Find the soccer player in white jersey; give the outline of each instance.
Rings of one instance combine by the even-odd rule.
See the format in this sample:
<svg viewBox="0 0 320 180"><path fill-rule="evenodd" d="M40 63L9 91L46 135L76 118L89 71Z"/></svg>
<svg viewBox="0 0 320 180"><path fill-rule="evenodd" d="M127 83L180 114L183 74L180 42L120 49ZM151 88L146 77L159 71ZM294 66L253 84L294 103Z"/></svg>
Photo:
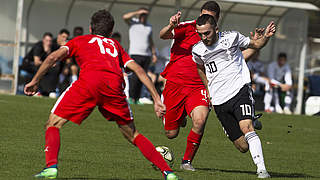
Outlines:
<svg viewBox="0 0 320 180"><path fill-rule="evenodd" d="M260 49L266 44L268 40L275 32L275 25L271 21L266 29L264 35L260 39L252 40L248 37L243 36L238 32L219 32L214 17L203 13L197 20L196 28L198 33L202 40L192 47L193 60L197 63L198 72L210 95L212 104L219 119L226 133L237 149L241 152L247 152L249 149L254 162L257 166L257 170L258 178L270 178L265 166L260 139L254 130L252 123L254 112L252 92L250 85L250 73L242 54L240 48L251 48Z"/></svg>
<svg viewBox="0 0 320 180"><path fill-rule="evenodd" d="M290 107L292 101L292 97L290 89L291 89L292 85L292 76L291 72L290 67L286 62L287 62L287 55L284 53L279 53L278 58L278 60L273 62L269 64L267 72L267 75L271 82L272 87L269 92L268 90L265 94L264 100L265 106L265 111L267 112L271 112L271 102L274 98L275 110L278 113L292 114ZM279 87L282 91L286 92L286 96L285 96L284 101L285 105L283 110L281 106L280 105L279 95L278 93Z"/></svg>

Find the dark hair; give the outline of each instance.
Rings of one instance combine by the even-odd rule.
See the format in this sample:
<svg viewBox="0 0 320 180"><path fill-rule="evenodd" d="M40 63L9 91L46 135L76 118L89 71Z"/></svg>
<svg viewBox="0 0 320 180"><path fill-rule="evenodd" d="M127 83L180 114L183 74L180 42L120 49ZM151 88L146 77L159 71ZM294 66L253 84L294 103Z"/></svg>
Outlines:
<svg viewBox="0 0 320 180"><path fill-rule="evenodd" d="M114 19L112 15L106 10L100 10L96 12L95 12L91 18L91 26L92 34L101 35L103 36L108 37L110 36L114 26Z"/></svg>
<svg viewBox="0 0 320 180"><path fill-rule="evenodd" d="M51 37L52 39L53 37L52 33L48 32L45 32L42 37L43 38L47 36Z"/></svg>
<svg viewBox="0 0 320 180"><path fill-rule="evenodd" d="M65 29L61 29L59 32L59 34L63 34L64 33L68 35L69 37L70 33L67 29L63 28Z"/></svg>
<svg viewBox="0 0 320 180"><path fill-rule="evenodd" d="M77 36L83 35L83 31L84 31L82 27L81 26L77 26L75 27L74 27L73 31L73 35L74 37Z"/></svg>
<svg viewBox="0 0 320 180"><path fill-rule="evenodd" d="M282 52L281 51L278 55L278 58L287 58L287 57L286 53Z"/></svg>
<svg viewBox="0 0 320 180"><path fill-rule="evenodd" d="M201 26L206 24L208 23L213 26L216 27L217 25L217 24L214 17L208 14L203 14L199 17L198 17L196 21L197 25Z"/></svg>
<svg viewBox="0 0 320 180"><path fill-rule="evenodd" d="M74 31L78 30L83 31L83 27L79 26L75 26L77 27L74 27Z"/></svg>
<svg viewBox="0 0 320 180"><path fill-rule="evenodd" d="M218 21L220 14L220 7L216 1L209 1L205 3L204 3L201 8L201 13L202 11L202 10L206 10L211 11L216 13L216 17Z"/></svg>

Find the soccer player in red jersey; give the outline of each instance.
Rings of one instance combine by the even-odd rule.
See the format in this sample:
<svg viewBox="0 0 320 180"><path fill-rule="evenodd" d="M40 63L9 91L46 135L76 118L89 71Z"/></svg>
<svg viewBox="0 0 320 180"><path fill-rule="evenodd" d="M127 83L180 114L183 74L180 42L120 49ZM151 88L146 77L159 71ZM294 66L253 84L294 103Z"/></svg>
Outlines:
<svg viewBox="0 0 320 180"><path fill-rule="evenodd" d="M186 116L187 114L192 120L192 128L187 138L187 144L180 168L186 170L195 171L191 163L199 147L204 131L205 126L209 111L209 104L208 93L200 78L197 70L197 66L192 59L192 53L191 53L193 45L202 40L196 31L196 21L194 20L180 23L181 12L179 12L170 18L169 25L165 26L160 32L160 38L165 39L175 39L171 49L170 61L169 63L161 74L167 81L163 93L164 104L166 105L167 111L163 118L164 126L166 132L166 136L170 139L177 137L179 133L179 128L185 126ZM208 14L214 16L217 20L219 19L220 9L219 5L214 1L207 1L201 8L201 14ZM242 52L245 58L246 60L256 51L252 49L248 49Z"/></svg>
<svg viewBox="0 0 320 180"><path fill-rule="evenodd" d="M49 55L43 63L31 82L26 85L24 91L28 95L34 95L37 91L39 81L48 70L51 67L59 60L69 58L75 56L78 63L81 69L79 79L70 86L59 98L53 108L46 124L45 142L46 168L34 177L41 178L57 178L57 171L58 155L60 147L60 135L59 131L62 126L69 121L79 124L98 106L100 112L108 121L116 121L120 130L127 139L138 148L144 156L161 170L165 179L170 180L177 180L178 178L172 171L163 158L150 141L136 130L133 120L133 117L124 92L124 80L122 70L123 67L131 70L136 74L149 90L153 98L155 111L158 117L162 117L165 113L166 109L162 103L158 94L153 84L140 66L131 59L116 40L108 38L112 33L114 22L112 15L107 10L100 10L93 14L91 19L90 30L91 34L77 37L69 41L66 45Z"/></svg>

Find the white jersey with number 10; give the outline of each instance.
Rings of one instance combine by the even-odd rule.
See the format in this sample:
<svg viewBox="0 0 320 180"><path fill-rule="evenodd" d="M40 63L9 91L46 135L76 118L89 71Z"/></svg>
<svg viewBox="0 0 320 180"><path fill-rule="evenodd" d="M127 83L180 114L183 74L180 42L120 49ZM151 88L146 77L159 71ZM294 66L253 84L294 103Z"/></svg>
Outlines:
<svg viewBox="0 0 320 180"><path fill-rule="evenodd" d="M197 63L204 66L206 71L206 75L208 80L208 86L212 100L212 105L219 105L224 103L229 100L237 94L244 85L251 82L249 70L244 59L240 48L246 48L250 42L250 38L244 36L238 32L232 31L228 31L226 32L219 32L219 38L217 42L210 46L206 46L202 41L194 45L192 50L193 60Z"/></svg>

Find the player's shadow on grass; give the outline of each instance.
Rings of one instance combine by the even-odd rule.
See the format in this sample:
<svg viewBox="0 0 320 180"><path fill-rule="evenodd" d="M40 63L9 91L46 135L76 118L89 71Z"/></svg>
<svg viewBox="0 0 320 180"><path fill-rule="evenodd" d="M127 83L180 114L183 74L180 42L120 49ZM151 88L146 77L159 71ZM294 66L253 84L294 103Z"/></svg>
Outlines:
<svg viewBox="0 0 320 180"><path fill-rule="evenodd" d="M313 176L301 173L283 173L273 172L269 172L270 176L276 178L320 178L320 177ZM197 168L197 170L210 171L216 171L228 173L241 173L257 175L255 171L251 171L233 170L220 169L212 168Z"/></svg>

